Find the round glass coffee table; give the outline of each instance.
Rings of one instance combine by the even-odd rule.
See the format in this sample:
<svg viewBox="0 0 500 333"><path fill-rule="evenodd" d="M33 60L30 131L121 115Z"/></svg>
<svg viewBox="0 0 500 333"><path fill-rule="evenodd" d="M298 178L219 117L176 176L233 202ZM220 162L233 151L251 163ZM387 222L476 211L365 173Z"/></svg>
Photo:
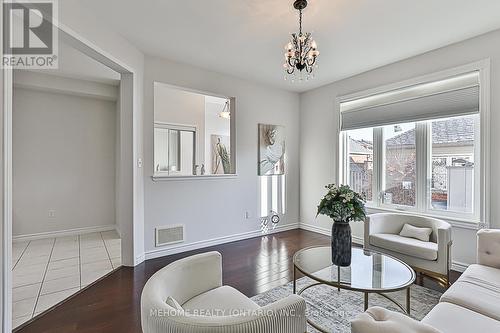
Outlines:
<svg viewBox="0 0 500 333"><path fill-rule="evenodd" d="M329 285L339 290L344 289L364 293L364 310L368 309L368 298L370 293L379 294L392 302L408 315L410 314L410 287L414 283L416 275L413 269L405 263L398 259L385 254L353 247L351 265L347 267L341 267L333 265L331 259L331 247L326 246L322 247L310 247L297 251L293 258L294 267L293 286L293 292L300 295L309 288L320 285ZM297 270L316 282L297 291ZM406 302L405 306L384 293L394 292L406 289ZM308 319L308 323L321 332L328 332L322 328Z"/></svg>

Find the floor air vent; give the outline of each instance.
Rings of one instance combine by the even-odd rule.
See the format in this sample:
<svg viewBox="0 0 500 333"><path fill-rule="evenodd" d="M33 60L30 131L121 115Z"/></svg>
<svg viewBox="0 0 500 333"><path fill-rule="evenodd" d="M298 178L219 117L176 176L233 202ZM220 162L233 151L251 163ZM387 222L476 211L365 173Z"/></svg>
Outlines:
<svg viewBox="0 0 500 333"><path fill-rule="evenodd" d="M184 241L184 225L172 225L168 226L160 227L156 228L156 238L155 243L156 247L158 247L172 244L179 243Z"/></svg>

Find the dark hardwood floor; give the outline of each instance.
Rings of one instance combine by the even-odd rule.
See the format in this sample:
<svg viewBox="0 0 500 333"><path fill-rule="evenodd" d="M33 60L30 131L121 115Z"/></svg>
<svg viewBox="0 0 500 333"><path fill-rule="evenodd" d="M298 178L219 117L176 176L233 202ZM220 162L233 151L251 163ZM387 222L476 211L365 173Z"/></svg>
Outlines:
<svg viewBox="0 0 500 333"><path fill-rule="evenodd" d="M122 267L103 279L30 322L16 331L20 333L43 332L60 333L79 332L141 332L140 317L140 298L143 286L151 275L166 265L178 259L197 253L215 250L223 254L223 274L224 284L233 286L249 297L253 296L291 281L293 277L292 255L298 250L308 246L329 244L329 237L319 234L302 230L292 230L286 232L234 242L147 261L134 268ZM436 289L441 288L428 279L424 279L424 286ZM453 272L452 281L458 279L459 273Z"/></svg>

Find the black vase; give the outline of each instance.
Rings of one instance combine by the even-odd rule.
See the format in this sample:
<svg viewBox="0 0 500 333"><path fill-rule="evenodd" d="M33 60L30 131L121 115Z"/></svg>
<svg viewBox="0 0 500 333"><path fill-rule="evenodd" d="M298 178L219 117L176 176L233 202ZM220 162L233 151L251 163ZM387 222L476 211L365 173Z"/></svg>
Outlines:
<svg viewBox="0 0 500 333"><path fill-rule="evenodd" d="M343 267L350 266L351 263L352 245L351 228L349 223L338 223L334 222L332 228L331 242L332 252L332 264Z"/></svg>

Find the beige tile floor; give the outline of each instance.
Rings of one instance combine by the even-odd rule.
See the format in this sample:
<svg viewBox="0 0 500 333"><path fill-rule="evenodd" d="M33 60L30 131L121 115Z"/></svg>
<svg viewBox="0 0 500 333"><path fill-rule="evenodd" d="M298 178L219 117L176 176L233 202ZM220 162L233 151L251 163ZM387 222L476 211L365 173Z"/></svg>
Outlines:
<svg viewBox="0 0 500 333"><path fill-rule="evenodd" d="M121 265L121 241L116 230L68 237L55 238L13 243L12 279L13 283L13 328L18 326L105 275Z"/></svg>

